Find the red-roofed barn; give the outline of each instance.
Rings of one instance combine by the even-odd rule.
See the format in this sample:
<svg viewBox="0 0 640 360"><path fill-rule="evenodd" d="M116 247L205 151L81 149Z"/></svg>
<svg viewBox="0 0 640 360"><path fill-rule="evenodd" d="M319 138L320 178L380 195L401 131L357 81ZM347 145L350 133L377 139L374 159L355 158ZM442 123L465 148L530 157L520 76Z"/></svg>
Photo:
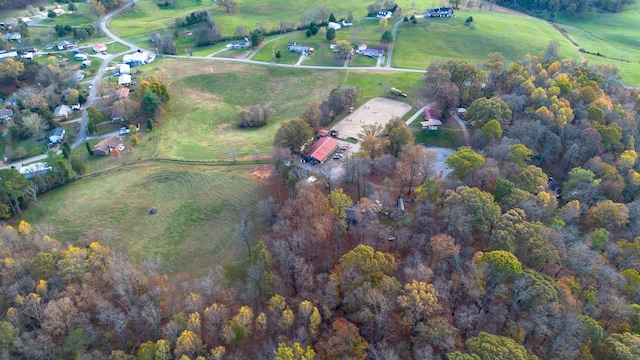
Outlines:
<svg viewBox="0 0 640 360"><path fill-rule="evenodd" d="M304 154L304 159L313 163L313 164L322 163L329 158L330 155L339 148L339 143L334 139L330 137L323 137L311 146L308 152Z"/></svg>

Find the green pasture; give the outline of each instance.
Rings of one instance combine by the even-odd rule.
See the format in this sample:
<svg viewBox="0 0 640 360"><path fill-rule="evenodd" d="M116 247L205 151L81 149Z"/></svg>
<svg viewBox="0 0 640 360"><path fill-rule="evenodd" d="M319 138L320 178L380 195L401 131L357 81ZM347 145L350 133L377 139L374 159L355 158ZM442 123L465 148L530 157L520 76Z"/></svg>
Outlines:
<svg viewBox="0 0 640 360"><path fill-rule="evenodd" d="M640 84L640 38L638 34L640 30L640 3L635 3L618 13L588 13L581 17L575 18L557 18L558 26L576 43L579 48L594 54L599 53L603 56L585 54L586 60L593 65L599 65L609 63L616 65L619 69L622 79L626 82L632 84Z"/></svg>
<svg viewBox="0 0 640 360"><path fill-rule="evenodd" d="M514 61L523 59L528 54L536 55L544 53L549 41L555 40L560 43L559 56L563 58L579 59L578 52L569 41L550 25L541 20L494 12L457 11L455 18L418 19L417 25L403 24L398 27L396 41L394 45L392 63L393 67L425 69L433 59L462 59L475 64L486 62L487 54L500 51L506 59ZM474 16L471 26L465 26L465 19L469 16Z"/></svg>
<svg viewBox="0 0 640 360"><path fill-rule="evenodd" d="M391 86L403 89L410 96L405 100L410 104L417 100L417 88L423 75L419 73L399 73L382 71L375 73L355 70L332 71L280 68L218 62L214 64L206 61L164 59L149 70L167 81L172 98L167 107L160 133L159 156L187 160L221 161L230 160L229 152L234 149L240 158L251 158L254 150L265 156L272 150L273 137L281 122L296 118L305 110L309 102L326 100L332 88L340 86L356 86L363 102L373 97L386 95ZM244 109L248 109L254 105L269 105L273 112L269 125L255 129L241 129L236 127L237 116ZM150 75L146 72L140 78Z"/></svg>
<svg viewBox="0 0 640 360"><path fill-rule="evenodd" d="M366 16L366 7L372 2L368 0L351 0L339 2L328 0L245 0L239 2L239 11L235 14L231 14L209 2L204 2L200 4L190 0L180 0L174 2L175 8L159 8L154 0L140 0L137 4L134 11L127 11L111 21L110 26L117 35L129 40L148 36L151 32L174 26L176 17L183 18L193 12L209 10L214 18L217 25L224 36L232 36L238 26L243 26L252 31L259 24L264 25L268 30L279 29L281 21L298 26L300 22L301 16L308 10L311 14L315 8L325 7L339 19L347 16L350 10L355 18L360 18ZM415 0L413 8L409 2L399 4L405 9L405 13L417 12L421 13L427 8L433 6L432 1L424 0ZM396 16L389 20L389 24L400 18Z"/></svg>
<svg viewBox="0 0 640 360"><path fill-rule="evenodd" d="M354 54L352 59L350 63L350 66L355 67L371 67L376 66L377 62L377 59L362 55Z"/></svg>
<svg viewBox="0 0 640 360"><path fill-rule="evenodd" d="M462 131L456 122L452 119L448 120L438 127L438 130L430 131L422 130L422 126L420 125L420 121L423 121L422 118L418 118L410 124L410 128L414 136L415 144L424 144L428 146L456 149L460 146L464 145L464 136Z"/></svg>
<svg viewBox="0 0 640 360"><path fill-rule="evenodd" d="M116 239L112 245L137 260L160 257L171 267L167 270L174 273L205 274L213 264L229 265L245 252L244 244L240 242L234 230L238 214L258 202L261 191L260 185L251 175L252 168L242 167L203 167L148 163L142 163L126 167L82 179L49 193L41 198L41 207L34 206L25 213L23 218L31 223L49 225L53 231L51 235L65 243L76 243L92 233L109 234ZM156 215L149 215L149 208L157 208Z"/></svg>

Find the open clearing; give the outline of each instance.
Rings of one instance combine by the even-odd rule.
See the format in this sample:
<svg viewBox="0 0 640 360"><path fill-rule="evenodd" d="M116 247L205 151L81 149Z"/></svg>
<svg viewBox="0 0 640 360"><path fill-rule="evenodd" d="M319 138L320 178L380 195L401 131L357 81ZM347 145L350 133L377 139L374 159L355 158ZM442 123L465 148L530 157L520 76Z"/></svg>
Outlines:
<svg viewBox="0 0 640 360"><path fill-rule="evenodd" d="M24 219L40 226L49 226L52 235L65 243L75 243L90 239L92 233L103 235L112 245L138 260L160 257L172 266L167 270L173 273L192 273L198 275L205 273L214 264L228 265L247 251L234 232L237 217L246 209L254 206L264 192L260 181L268 171L267 166L219 167L203 167L166 164L144 163L83 179L51 192L42 198L40 211L34 206L24 214ZM159 211L154 215L150 215L149 210L154 207Z"/></svg>
<svg viewBox="0 0 640 360"><path fill-rule="evenodd" d="M358 135L361 131L363 125L371 125L378 123L385 125L392 117L396 116L401 118L413 108L405 103L385 98L373 98L350 114L331 128L337 130L340 135L359 139Z"/></svg>

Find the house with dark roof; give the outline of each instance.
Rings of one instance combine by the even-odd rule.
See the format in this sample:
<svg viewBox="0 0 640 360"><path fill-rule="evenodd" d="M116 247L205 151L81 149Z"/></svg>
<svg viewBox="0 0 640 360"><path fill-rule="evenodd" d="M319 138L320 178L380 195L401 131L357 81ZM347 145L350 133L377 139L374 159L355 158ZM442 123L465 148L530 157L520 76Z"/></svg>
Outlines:
<svg viewBox="0 0 640 360"><path fill-rule="evenodd" d="M314 164L322 163L328 159L332 153L336 151L339 147L338 141L330 137L323 137L311 146L311 148L304 154L303 159Z"/></svg>
<svg viewBox="0 0 640 360"><path fill-rule="evenodd" d="M105 156L111 154L112 150L118 148L122 143L121 139L117 136L111 136L104 139L94 146L94 155L99 156Z"/></svg>
<svg viewBox="0 0 640 360"><path fill-rule="evenodd" d="M366 44L360 44L356 53L359 54L364 55L373 58L377 58L382 56L383 54L383 50L381 49L369 49Z"/></svg>
<svg viewBox="0 0 640 360"><path fill-rule="evenodd" d="M73 48L74 46L73 44L66 40L65 40L58 42L56 45L57 50L61 51L63 50L67 50Z"/></svg>
<svg viewBox="0 0 640 360"><path fill-rule="evenodd" d="M60 143L63 139L65 134L65 130L63 128L57 127L53 129L52 129L48 136L49 142L53 144Z"/></svg>
<svg viewBox="0 0 640 360"><path fill-rule="evenodd" d="M233 42L231 43L231 47L234 49L246 49L250 46L250 42L246 41L242 41L240 42Z"/></svg>

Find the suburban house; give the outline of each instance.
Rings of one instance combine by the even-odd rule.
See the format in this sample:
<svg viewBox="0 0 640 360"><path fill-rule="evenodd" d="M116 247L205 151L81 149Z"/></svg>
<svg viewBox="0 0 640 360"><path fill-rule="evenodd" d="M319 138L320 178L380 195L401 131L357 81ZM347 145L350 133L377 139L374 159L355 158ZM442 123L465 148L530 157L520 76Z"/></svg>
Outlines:
<svg viewBox="0 0 640 360"><path fill-rule="evenodd" d="M138 50L138 51L131 54L127 54L123 56L122 62L131 66L132 67L141 66L149 63L154 60L154 56L145 51Z"/></svg>
<svg viewBox="0 0 640 360"><path fill-rule="evenodd" d="M121 75L125 75L123 74L130 75L131 73L131 69L130 65L126 64L118 64L117 67L117 72Z"/></svg>
<svg viewBox="0 0 640 360"><path fill-rule="evenodd" d="M361 54L372 58L378 58L383 56L383 50L381 49L370 49L366 48L368 49L364 49Z"/></svg>
<svg viewBox="0 0 640 360"><path fill-rule="evenodd" d="M118 76L118 84L122 86L130 86L132 82L131 75L125 74Z"/></svg>
<svg viewBox="0 0 640 360"><path fill-rule="evenodd" d="M77 53L79 54L75 54L74 59L79 61L83 61L88 59L88 55L87 54Z"/></svg>
<svg viewBox="0 0 640 360"><path fill-rule="evenodd" d="M426 15L426 17L454 17L454 12L452 8L443 6L439 8L428 9Z"/></svg>
<svg viewBox="0 0 640 360"><path fill-rule="evenodd" d="M376 18L382 19L383 18L387 19L391 17L392 16L392 12L388 10L379 10L377 14L376 13Z"/></svg>
<svg viewBox="0 0 640 360"><path fill-rule="evenodd" d="M341 25L339 23L333 22L329 22L327 27L328 29L333 28L334 30L338 30L341 29Z"/></svg>
<svg viewBox="0 0 640 360"><path fill-rule="evenodd" d="M121 99L128 98L130 93L130 89L125 87L124 87L116 90L115 98L118 100Z"/></svg>
<svg viewBox="0 0 640 360"><path fill-rule="evenodd" d="M231 48L236 49L246 49L250 46L250 42L246 41L242 41L240 42L232 42L231 44Z"/></svg>
<svg viewBox="0 0 640 360"><path fill-rule="evenodd" d="M310 162L315 165L315 164L322 163L328 159L332 153L336 151L339 147L338 141L330 137L323 137L311 146L309 150L304 154L303 159Z"/></svg>
<svg viewBox="0 0 640 360"><path fill-rule="evenodd" d="M70 49L74 47L74 45L68 41L64 40L62 41L57 43L56 46L57 50L61 51Z"/></svg>
<svg viewBox="0 0 640 360"><path fill-rule="evenodd" d="M23 175L28 179L32 178L50 171L53 168L42 162L20 167L19 173Z"/></svg>
<svg viewBox="0 0 640 360"><path fill-rule="evenodd" d="M4 36L6 39L7 40L11 42L17 42L21 41L21 33L17 32L12 32L14 33L9 33Z"/></svg>
<svg viewBox="0 0 640 360"><path fill-rule="evenodd" d="M352 21L350 20L344 20L341 23L343 28L344 27L348 27L352 26Z"/></svg>
<svg viewBox="0 0 640 360"><path fill-rule="evenodd" d="M9 58L14 58L18 55L16 51L12 51L10 52L6 52L0 53L0 61Z"/></svg>
<svg viewBox="0 0 640 360"><path fill-rule="evenodd" d="M97 53L106 52L107 50L107 46L104 44L95 44L93 47L93 51Z"/></svg>
<svg viewBox="0 0 640 360"><path fill-rule="evenodd" d="M442 122L436 117L435 112L432 108L425 107L424 111L425 121L421 122L422 128L422 130L437 130L438 126L442 125Z"/></svg>
<svg viewBox="0 0 640 360"><path fill-rule="evenodd" d="M71 109L69 106L65 105L60 105L55 108L53 115L54 119L59 121L62 120L66 120L71 113Z"/></svg>
<svg viewBox="0 0 640 360"><path fill-rule="evenodd" d="M63 128L57 127L53 129L52 129L48 136L49 142L55 144L62 142L63 139L65 134L65 130Z"/></svg>
<svg viewBox="0 0 640 360"><path fill-rule="evenodd" d="M104 139L94 146L94 155L101 156L105 156L110 154L112 150L118 148L122 143L121 139L117 136L111 136Z"/></svg>
<svg viewBox="0 0 640 360"><path fill-rule="evenodd" d="M13 113L12 109L4 108L2 109L0 109L0 121L12 120Z"/></svg>
<svg viewBox="0 0 640 360"><path fill-rule="evenodd" d="M288 47L289 51L294 52L305 54L306 53L312 53L314 50L314 48L306 46L296 45L294 42L293 45L289 45Z"/></svg>

